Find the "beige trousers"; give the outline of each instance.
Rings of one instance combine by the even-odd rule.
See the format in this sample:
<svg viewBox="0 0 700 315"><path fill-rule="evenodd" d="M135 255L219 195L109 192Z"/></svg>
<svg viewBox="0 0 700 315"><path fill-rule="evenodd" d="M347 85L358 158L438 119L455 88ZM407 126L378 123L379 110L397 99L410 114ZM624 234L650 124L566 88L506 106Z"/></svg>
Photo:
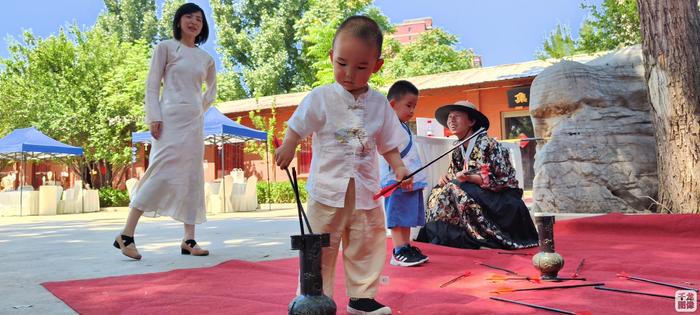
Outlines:
<svg viewBox="0 0 700 315"><path fill-rule="evenodd" d="M344 207L340 208L331 207L312 200L308 201L308 218L314 233L330 233L330 247L322 248L322 266L323 290L325 295L332 297L333 293L336 264L339 248L342 242L346 289L348 297L359 298L374 298L377 292L381 274L386 258L386 235L384 213L380 207L369 210L355 210L355 190L354 179L351 179L348 185Z"/></svg>

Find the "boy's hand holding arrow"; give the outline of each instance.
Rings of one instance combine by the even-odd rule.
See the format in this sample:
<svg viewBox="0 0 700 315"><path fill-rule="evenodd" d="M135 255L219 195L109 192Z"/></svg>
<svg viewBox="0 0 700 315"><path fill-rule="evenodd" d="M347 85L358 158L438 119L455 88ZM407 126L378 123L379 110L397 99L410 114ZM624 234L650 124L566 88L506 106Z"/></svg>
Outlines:
<svg viewBox="0 0 700 315"><path fill-rule="evenodd" d="M395 189L402 185L407 181L411 179L414 175L423 170L434 163L461 146L473 138L484 132L484 128L480 128L470 136L462 140L456 145L450 149L423 166L411 173L405 176L399 181L395 183L384 188L373 197L374 201L382 197L387 197L392 194Z"/></svg>

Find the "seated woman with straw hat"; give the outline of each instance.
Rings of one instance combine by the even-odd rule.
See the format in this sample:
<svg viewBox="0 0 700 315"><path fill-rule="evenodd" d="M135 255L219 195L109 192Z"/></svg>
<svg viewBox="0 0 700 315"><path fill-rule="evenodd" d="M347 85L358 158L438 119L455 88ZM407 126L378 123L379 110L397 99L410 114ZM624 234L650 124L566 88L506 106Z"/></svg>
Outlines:
<svg viewBox="0 0 700 315"><path fill-rule="evenodd" d="M437 108L435 115L437 121L446 127L461 140L477 132L481 133L453 152L447 172L438 185L432 189L426 209L426 224L419 233L418 240L431 243L454 247L475 249L481 247L511 249L534 247L538 245L538 236L528 210L522 199L522 191L518 186L514 168L510 162L508 150L486 134L490 124L488 118L476 109L474 105L468 102L459 102Z"/></svg>

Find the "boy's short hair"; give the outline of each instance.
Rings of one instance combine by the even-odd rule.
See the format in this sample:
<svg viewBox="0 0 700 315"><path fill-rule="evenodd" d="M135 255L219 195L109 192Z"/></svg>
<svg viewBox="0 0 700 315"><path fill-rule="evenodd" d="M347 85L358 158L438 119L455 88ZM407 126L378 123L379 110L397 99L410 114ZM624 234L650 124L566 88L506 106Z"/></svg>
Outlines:
<svg viewBox="0 0 700 315"><path fill-rule="evenodd" d="M409 93L413 94L417 96L419 95L419 91L411 82L404 80L399 80L394 83L390 88L387 95L387 99L391 101L392 100L397 100L402 97L406 94Z"/></svg>
<svg viewBox="0 0 700 315"><path fill-rule="evenodd" d="M341 32L348 32L352 35L376 46L378 50L378 56L381 56L383 40L383 35L380 26L372 18L365 16L351 16L341 23L335 33L332 44L334 48L335 41Z"/></svg>

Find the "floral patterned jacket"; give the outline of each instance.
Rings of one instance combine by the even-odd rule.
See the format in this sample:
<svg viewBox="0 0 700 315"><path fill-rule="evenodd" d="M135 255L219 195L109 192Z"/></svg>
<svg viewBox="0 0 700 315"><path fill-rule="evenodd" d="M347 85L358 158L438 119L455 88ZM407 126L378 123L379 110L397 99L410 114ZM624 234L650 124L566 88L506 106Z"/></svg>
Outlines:
<svg viewBox="0 0 700 315"><path fill-rule="evenodd" d="M510 160L509 151L494 139L484 134L478 136L473 150L471 153L467 170L478 174L482 165L489 164L489 179L487 185L481 187L487 189L494 191L500 191L506 188L518 188L518 182L516 178L516 172ZM447 176L451 180L456 179L456 173L464 169L464 161L461 150L453 150Z"/></svg>

